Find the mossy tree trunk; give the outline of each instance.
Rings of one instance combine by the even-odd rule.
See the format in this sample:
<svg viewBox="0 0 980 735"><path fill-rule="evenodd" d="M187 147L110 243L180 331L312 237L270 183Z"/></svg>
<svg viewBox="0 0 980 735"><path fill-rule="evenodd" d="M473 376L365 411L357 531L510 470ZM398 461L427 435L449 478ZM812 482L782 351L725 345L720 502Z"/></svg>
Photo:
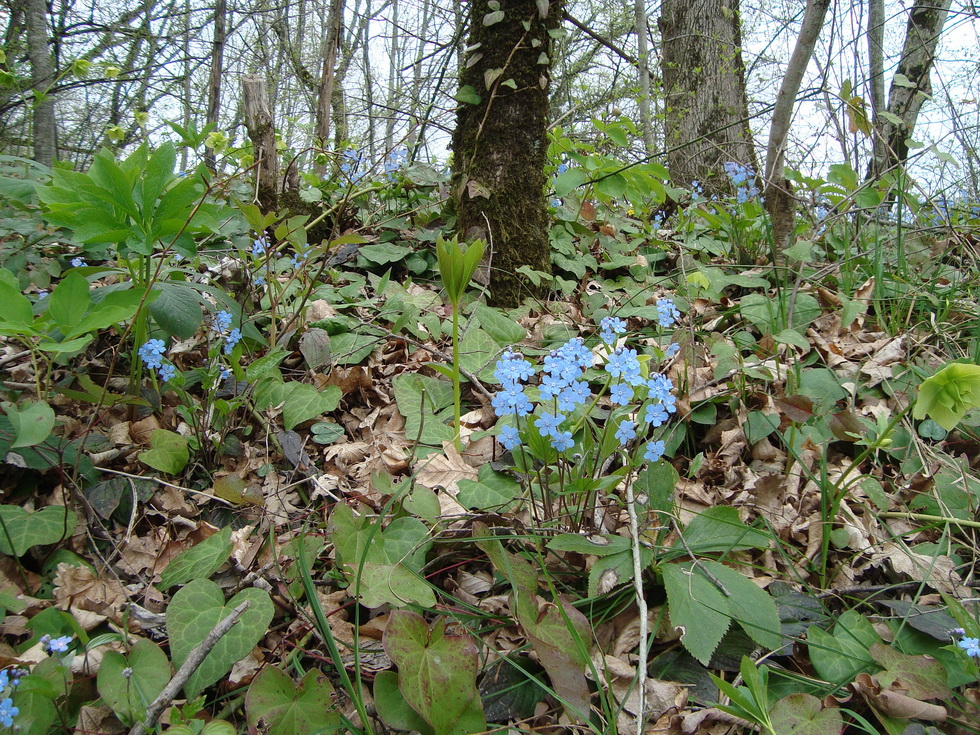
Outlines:
<svg viewBox="0 0 980 735"><path fill-rule="evenodd" d="M664 0L658 24L662 35L662 75L666 98L666 123L669 171L675 185L689 187L693 181L699 181L707 196L729 194L732 188L723 173L724 162L732 161L748 166L755 172L759 172L749 124L744 65L741 54L739 0Z"/></svg>
<svg viewBox="0 0 980 735"><path fill-rule="evenodd" d="M551 273L544 168L546 162L552 31L558 27L563 11L561 0L472 0L469 10L469 39L459 86L457 120L452 142L454 154L454 192L460 237L486 239L490 257L490 304L507 307L517 306L526 296L540 296L540 290L515 271L522 266Z"/></svg>

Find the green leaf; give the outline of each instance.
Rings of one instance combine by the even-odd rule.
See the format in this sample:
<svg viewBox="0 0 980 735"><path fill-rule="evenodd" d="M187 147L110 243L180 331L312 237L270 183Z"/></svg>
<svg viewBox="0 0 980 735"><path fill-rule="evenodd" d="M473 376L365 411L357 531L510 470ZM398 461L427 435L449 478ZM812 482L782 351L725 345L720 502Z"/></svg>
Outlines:
<svg viewBox="0 0 980 735"><path fill-rule="evenodd" d="M48 307L48 312L59 327L65 328L70 327L77 323L87 311L91 302L89 283L81 274L73 270L60 282L50 295Z"/></svg>
<svg viewBox="0 0 980 735"><path fill-rule="evenodd" d="M151 449L143 451L139 456L140 461L147 465L164 473L174 475L180 473L189 462L188 439L174 432L162 429L156 429L150 436Z"/></svg>
<svg viewBox="0 0 980 735"><path fill-rule="evenodd" d="M337 386L328 386L322 391L311 385L294 381L284 383L276 376L265 379L255 387L255 406L261 410L282 405L284 427L287 431L306 421L336 409L342 396L342 390Z"/></svg>
<svg viewBox="0 0 980 735"><path fill-rule="evenodd" d="M738 571L718 562L703 559L697 568L709 571L725 588L729 594L728 603L730 614L756 643L770 650L776 650L785 643L781 633L781 623L776 603L768 593Z"/></svg>
<svg viewBox="0 0 980 735"><path fill-rule="evenodd" d="M818 675L824 680L838 684L849 682L858 674L862 672L872 673L875 669L875 663L869 652L870 648L881 640L868 620L854 610L847 610L840 616L831 635L815 625L807 629L807 646L811 661Z"/></svg>
<svg viewBox="0 0 980 735"><path fill-rule="evenodd" d="M681 564L664 564L659 568L663 576L668 601L671 626L681 631L681 643L699 661L707 667L713 653L729 628L731 620L727 599L715 585L702 575L692 571L693 562Z"/></svg>
<svg viewBox="0 0 980 735"><path fill-rule="evenodd" d="M251 604L237 622L218 642L184 686L184 691L189 700L197 697L204 688L216 682L231 669L232 665L246 656L265 634L274 614L274 606L267 592L255 587L244 589L226 603L221 589L211 580L198 579L189 583L175 594L166 612L166 623L174 666L180 668L191 651L201 643L210 631L239 605L247 600Z"/></svg>
<svg viewBox="0 0 980 735"><path fill-rule="evenodd" d="M32 546L55 544L72 535L76 524L76 514L65 506L49 506L34 512L29 512L19 505L1 505L0 510L0 555L22 557Z"/></svg>
<svg viewBox="0 0 980 735"><path fill-rule="evenodd" d="M378 672L375 676L374 689L374 697L379 715L384 722L391 727L398 730L415 731L425 735L432 735L433 731L430 725L413 710L406 700L399 687L399 677L396 672L388 670Z"/></svg>
<svg viewBox="0 0 980 735"><path fill-rule="evenodd" d="M413 252L412 248L392 243L382 243L378 244L361 246L358 250L358 255L370 262L379 265L385 265L400 262Z"/></svg>
<svg viewBox="0 0 980 735"><path fill-rule="evenodd" d="M556 176L554 183L554 192L556 197L563 197L573 190L584 184L589 179L588 175L584 170L577 168L571 168Z"/></svg>
<svg viewBox="0 0 980 735"><path fill-rule="evenodd" d="M9 334L19 334L22 330L31 328L33 324L33 311L31 302L16 287L5 281L0 281L0 303L4 304L0 314L0 329Z"/></svg>
<svg viewBox="0 0 980 735"><path fill-rule="evenodd" d="M149 306L149 312L160 327L168 334L183 340L192 337L203 322L203 312L198 294L191 288L173 283L165 282L154 285L154 290L159 291L159 295Z"/></svg>
<svg viewBox="0 0 980 735"><path fill-rule="evenodd" d="M913 89L918 88L916 84L909 80L907 76L901 73L895 73L891 82L896 86Z"/></svg>
<svg viewBox="0 0 980 735"><path fill-rule="evenodd" d="M161 575L161 579L158 586L161 590L177 585L182 585L195 579L208 578L222 566L228 559L232 549L230 526L226 526L205 540L183 551L173 558Z"/></svg>
<svg viewBox="0 0 980 735"><path fill-rule="evenodd" d="M547 548L557 551L571 552L588 555L607 556L624 552L629 552L631 548L631 540L621 536L608 534L585 536L578 534L560 534L547 544Z"/></svg>
<svg viewBox="0 0 980 735"><path fill-rule="evenodd" d="M626 191L626 179L620 174L615 174L602 177L596 181L595 188L597 192L607 197L614 198L622 197Z"/></svg>
<svg viewBox="0 0 980 735"><path fill-rule="evenodd" d="M465 735L486 730L481 701L476 686L476 676L479 664L477 647L467 635L445 635L445 618L438 618L430 628L419 614L403 611L393 611L390 616L383 638L384 649L399 668L399 687L406 701L418 714L432 726L435 735Z"/></svg>
<svg viewBox="0 0 980 735"><path fill-rule="evenodd" d="M454 96L455 101L466 104L479 105L481 102L481 97L473 86L469 85L463 85Z"/></svg>
<svg viewBox="0 0 980 735"><path fill-rule="evenodd" d="M70 339L76 336L103 329L127 320L133 317L141 306L142 294L133 288L120 291L114 291L107 294L86 314L72 326L64 331L66 339ZM146 303L151 303L159 296L160 291L152 291L148 296Z"/></svg>
<svg viewBox="0 0 980 735"><path fill-rule="evenodd" d="M443 441L452 441L455 430L444 422L451 417L453 397L452 384L448 381L412 373L402 373L393 378L393 389L398 409L405 419L405 436L413 441L418 437L421 443L439 447Z"/></svg>
<svg viewBox="0 0 980 735"><path fill-rule="evenodd" d="M365 562L361 568L359 578L357 566L352 565L344 570L354 586L354 593L361 604L370 609L375 609L384 605L389 605L399 608L408 605L419 605L428 608L436 606L436 599L431 585L415 572L401 564Z"/></svg>
<svg viewBox="0 0 980 735"><path fill-rule="evenodd" d="M980 407L980 365L957 363L952 363L926 379L919 387L919 394L913 412L914 419L924 419L927 415L946 430L950 432L970 409Z"/></svg>
<svg viewBox="0 0 980 735"><path fill-rule="evenodd" d="M488 462L479 468L477 481L465 479L458 481L459 492L456 500L466 508L472 508L480 510L492 510L507 511L522 497L522 489L519 483L510 476L496 472Z"/></svg>
<svg viewBox="0 0 980 735"><path fill-rule="evenodd" d="M767 414L760 411L753 411L748 414L743 428L746 438L750 444L754 444L769 436L778 429L780 422L780 417L776 414Z"/></svg>
<svg viewBox="0 0 980 735"><path fill-rule="evenodd" d="M527 330L516 322L505 315L498 309L481 304L475 309L475 314L483 330L501 347L505 347L519 343L527 336Z"/></svg>
<svg viewBox="0 0 980 735"><path fill-rule="evenodd" d="M843 719L838 707L825 707L822 701L811 694L803 693L795 693L787 696L776 702L770 714L773 731L782 735L839 735L843 729Z"/></svg>
<svg viewBox="0 0 980 735"><path fill-rule="evenodd" d="M14 440L10 445L10 449L35 446L46 440L50 435L55 423L55 415L53 410L46 401L32 401L20 408L11 403L4 403L3 406L14 432Z"/></svg>
<svg viewBox="0 0 980 735"><path fill-rule="evenodd" d="M98 669L97 686L100 695L122 721L129 727L145 718L147 706L154 701L170 681L172 671L169 659L159 647L147 639L139 639L127 657L115 651L107 651ZM127 668L131 670L128 676L123 673Z"/></svg>
<svg viewBox="0 0 980 735"><path fill-rule="evenodd" d="M908 655L889 645L882 643L874 643L869 650L869 655L886 671L877 673L876 677L883 689L889 688L894 682L899 681L907 696L917 699L935 699L943 701L953 696L948 683L947 674L942 662L928 655Z"/></svg>
<svg viewBox="0 0 980 735"><path fill-rule="evenodd" d="M683 532L686 547L679 539L674 542L673 549L696 554L718 553L755 548L767 548L770 540L767 534L757 529L747 526L739 519L737 509L729 506L717 506L706 510L700 515L695 517Z"/></svg>
<svg viewBox="0 0 980 735"><path fill-rule="evenodd" d="M334 710L333 688L326 676L317 670L309 670L298 685L284 672L274 667L266 667L253 680L245 697L245 708L250 729L270 735L315 735L340 729L341 725L340 714Z"/></svg>

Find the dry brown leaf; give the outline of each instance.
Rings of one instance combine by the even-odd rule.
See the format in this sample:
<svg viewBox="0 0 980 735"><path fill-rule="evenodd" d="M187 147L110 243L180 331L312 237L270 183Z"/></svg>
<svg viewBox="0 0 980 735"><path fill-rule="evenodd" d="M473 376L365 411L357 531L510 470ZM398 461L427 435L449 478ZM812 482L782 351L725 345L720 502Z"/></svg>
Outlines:
<svg viewBox="0 0 980 735"><path fill-rule="evenodd" d="M83 629L90 630L107 618L118 624L122 624L122 610L127 602L127 598L120 584L110 574L98 575L88 566L78 566L62 563L58 565L54 580L54 588L53 593L57 608L70 612L76 618Z"/></svg>
<svg viewBox="0 0 980 735"><path fill-rule="evenodd" d="M458 482L463 479L476 480L478 476L477 470L469 465L456 450L452 442L443 442L443 454L434 454L420 461L420 467L416 476L416 482L431 489L444 488L453 498L458 492Z"/></svg>
<svg viewBox="0 0 980 735"><path fill-rule="evenodd" d="M930 556L917 553L895 542L886 542L872 556L871 563L878 564L887 561L892 569L897 573L915 581L924 581L937 590L960 599L972 596L969 588L965 586L956 570L956 565L952 558L947 555Z"/></svg>

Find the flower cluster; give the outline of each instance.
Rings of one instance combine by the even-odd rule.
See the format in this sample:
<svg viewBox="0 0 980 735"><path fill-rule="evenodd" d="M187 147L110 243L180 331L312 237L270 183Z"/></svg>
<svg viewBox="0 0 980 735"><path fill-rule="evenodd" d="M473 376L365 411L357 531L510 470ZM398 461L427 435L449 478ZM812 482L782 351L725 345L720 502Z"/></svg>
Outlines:
<svg viewBox="0 0 980 735"><path fill-rule="evenodd" d="M5 669L0 672L0 724L8 728L13 727L14 719L20 712L18 707L14 706L12 698L10 696L20 683L21 677L28 673L24 670L18 669Z"/></svg>
<svg viewBox="0 0 980 735"><path fill-rule="evenodd" d="M724 167L725 171L730 181L736 188L736 197L739 204L744 204L750 199L758 197L760 193L755 183L755 174L750 168L742 164L735 162L725 162Z"/></svg>
<svg viewBox="0 0 980 735"><path fill-rule="evenodd" d="M176 369L174 365L164 359L164 354L167 348L163 340L157 339L151 339L138 349L138 355L148 369L153 370L157 370L161 381L165 383L173 379L176 374Z"/></svg>
<svg viewBox="0 0 980 735"><path fill-rule="evenodd" d="M507 450L516 450L532 427L558 452L566 452L576 445L575 435L582 423L570 415L588 402L596 403L607 390L609 403L625 408L637 401L639 405L626 411L617 409L611 418L610 431L615 425L614 436L623 447L641 435L640 421L646 425L643 432L663 425L676 410L676 399L671 393L673 386L669 378L659 374L646 377L637 351L623 346L609 352L603 367L605 374L604 385L597 396L593 394L586 373L596 358L581 338L573 338L546 356L537 389L538 403L537 408L525 393L526 383L536 374L533 365L513 350L507 350L496 364L494 374L502 387L491 402L498 417L514 419L514 424L507 423L501 426L498 439ZM617 317L605 317L600 324L600 339L610 348L627 329L625 322ZM653 463L664 455L664 441L652 440L647 443L643 457ZM533 418L521 425L521 419L532 414ZM670 305L672 316L676 311L672 301Z"/></svg>
<svg viewBox="0 0 980 735"><path fill-rule="evenodd" d="M674 325L680 317L680 313L673 301L668 298L657 299L656 306L658 313L658 321L660 327L668 328Z"/></svg>
<svg viewBox="0 0 980 735"><path fill-rule="evenodd" d="M253 257L258 258L264 257L269 247L268 239L263 235L254 240L252 248L252 253Z"/></svg>
<svg viewBox="0 0 980 735"><path fill-rule="evenodd" d="M223 310L216 313L213 318L212 329L220 335L224 336L225 342L223 350L225 355L230 355L243 336L239 328L230 329L232 321L232 314Z"/></svg>
<svg viewBox="0 0 980 735"><path fill-rule="evenodd" d="M399 147L391 151L386 158L384 166L386 176L391 181L394 177L394 173L404 166L408 161L408 150L404 147Z"/></svg>

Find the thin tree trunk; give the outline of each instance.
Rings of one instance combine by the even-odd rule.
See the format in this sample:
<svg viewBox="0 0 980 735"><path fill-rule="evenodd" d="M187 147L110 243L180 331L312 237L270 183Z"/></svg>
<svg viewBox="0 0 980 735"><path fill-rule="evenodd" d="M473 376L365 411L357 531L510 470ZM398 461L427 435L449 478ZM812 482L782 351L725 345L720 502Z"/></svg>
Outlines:
<svg viewBox="0 0 980 735"><path fill-rule="evenodd" d="M907 141L913 133L922 103L931 92L930 75L940 37L952 0L916 0L909 14L904 45L898 66L890 87L886 119L881 120L877 132L883 144L881 151L876 154L869 168L867 178L871 180L879 178L887 172L904 164L907 159L909 150Z"/></svg>
<svg viewBox="0 0 980 735"><path fill-rule="evenodd" d="M214 24L210 74L208 92L208 105L206 123L217 126L219 119L221 96L221 82L223 71L223 55L226 38L226 0L216 0L214 15ZM206 164L212 171L216 170L216 164L215 155L213 149L207 149L205 156Z"/></svg>
<svg viewBox="0 0 980 735"><path fill-rule="evenodd" d="M398 99L401 94L401 87L399 70L402 64L402 55L400 46L399 1L395 0L392 7L391 38L388 60L389 65L388 76L388 95L385 113L387 118L385 126L385 134L383 146L385 151L391 151L394 146L394 133L396 121L395 111L398 107Z"/></svg>
<svg viewBox="0 0 980 735"><path fill-rule="evenodd" d="M635 31L637 38L638 66L639 76L639 92L638 103L640 115L640 133L647 151L652 151L655 147L650 106L651 92L648 39L648 21L646 9L646 0L635 0L634 6L635 22Z"/></svg>
<svg viewBox="0 0 980 735"><path fill-rule="evenodd" d="M255 160L258 165L256 172L256 197L261 208L266 211L273 212L277 211L279 203L280 168L276 144L274 119L268 104L266 91L265 76L257 74L248 74L243 76L242 85L246 129L253 146Z"/></svg>
<svg viewBox="0 0 980 735"><path fill-rule="evenodd" d="M315 138L316 144L326 148L329 144L331 118L336 77L337 56L340 43L343 24L344 0L332 0L328 20L327 38L325 40L316 114ZM317 175L322 176L326 169L325 164L317 164L316 169Z"/></svg>
<svg viewBox="0 0 980 735"><path fill-rule="evenodd" d="M769 137L764 180L764 195L766 208L770 215L773 226L774 250L780 253L788 244L793 232L795 213L795 203L791 191L791 186L784 176L784 152L798 92L805 72L811 58L831 0L808 0L803 21L795 47L784 75L774 108Z"/></svg>
<svg viewBox="0 0 980 735"><path fill-rule="evenodd" d="M48 38L48 29L45 0L23 0L23 9L25 20L28 56L31 63L31 88L34 94L33 107L33 152L35 161L50 167L57 156L57 136L54 101L49 90L54 81L55 73Z"/></svg>
<svg viewBox="0 0 980 735"><path fill-rule="evenodd" d="M724 162L734 161L759 171L749 124L744 65L741 54L739 0L664 0L659 21L663 41L662 70L666 100L667 159L671 178L676 185L686 187L698 180L706 196L730 194L730 184L722 174Z"/></svg>

